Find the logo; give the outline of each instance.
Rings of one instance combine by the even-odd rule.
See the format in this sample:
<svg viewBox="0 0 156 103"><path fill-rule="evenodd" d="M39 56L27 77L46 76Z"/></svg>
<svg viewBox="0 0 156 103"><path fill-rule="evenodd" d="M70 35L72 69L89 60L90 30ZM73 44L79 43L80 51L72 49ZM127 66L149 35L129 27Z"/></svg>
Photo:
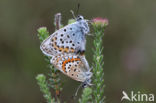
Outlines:
<svg viewBox="0 0 156 103"><path fill-rule="evenodd" d="M147 102L153 102L154 100L154 94L150 93L152 94L141 93L140 91L136 92L132 91L131 92L129 96L125 91L122 91L123 97L122 95L121 101L125 100L132 101L132 102L135 101L144 102L142 101Z"/></svg>

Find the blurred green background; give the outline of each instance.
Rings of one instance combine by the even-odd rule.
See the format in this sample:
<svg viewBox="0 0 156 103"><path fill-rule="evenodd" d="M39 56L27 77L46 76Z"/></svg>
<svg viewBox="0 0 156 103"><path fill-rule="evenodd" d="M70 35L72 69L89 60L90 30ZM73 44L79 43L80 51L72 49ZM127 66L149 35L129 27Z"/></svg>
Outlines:
<svg viewBox="0 0 156 103"><path fill-rule="evenodd" d="M152 93L156 94L156 33L156 0L79 0L80 4L80 9L79 13L83 15L86 19L91 19L95 17L105 17L109 19L109 25L105 32L105 35L103 40L104 50L104 61L105 83L106 87L105 89L106 103L120 103L122 95L122 89L130 93L130 91L139 91L142 93ZM67 23L68 19L72 18L70 11L71 9L76 11L77 7L77 0L0 0L0 103L45 103L45 102L37 84L35 78L37 74L42 73L46 74L50 71L46 67L46 62L44 61L44 57L39 48L40 44L37 35L37 29L42 26L46 26L50 32L50 33L54 32L54 27L53 22L54 14L61 12L62 14L62 23L65 24ZM71 97L75 92L75 90L79 84L79 83L61 74L64 84L61 98L68 103L72 102L71 101ZM87 37L87 49L86 53L87 59L91 66L92 60L92 40L94 40L94 37Z"/></svg>

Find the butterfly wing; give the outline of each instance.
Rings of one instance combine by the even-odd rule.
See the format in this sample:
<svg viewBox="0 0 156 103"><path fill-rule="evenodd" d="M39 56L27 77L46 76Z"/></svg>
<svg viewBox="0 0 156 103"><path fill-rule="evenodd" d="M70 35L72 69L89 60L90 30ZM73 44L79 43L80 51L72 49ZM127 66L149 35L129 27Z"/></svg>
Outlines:
<svg viewBox="0 0 156 103"><path fill-rule="evenodd" d="M79 51L85 50L85 45L86 41L85 40L85 36L81 29L82 29L79 23L80 22L77 22L70 24L58 30L51 35L45 40L42 42L40 48L45 55L50 56L58 54L67 53L75 53L73 52L77 53Z"/></svg>
<svg viewBox="0 0 156 103"><path fill-rule="evenodd" d="M51 60L51 63L58 69L63 73L73 79L77 81L84 82L88 77L89 79L91 74L90 71L87 69L86 69L84 64L81 60L79 56L75 55L61 55L59 56L53 56Z"/></svg>

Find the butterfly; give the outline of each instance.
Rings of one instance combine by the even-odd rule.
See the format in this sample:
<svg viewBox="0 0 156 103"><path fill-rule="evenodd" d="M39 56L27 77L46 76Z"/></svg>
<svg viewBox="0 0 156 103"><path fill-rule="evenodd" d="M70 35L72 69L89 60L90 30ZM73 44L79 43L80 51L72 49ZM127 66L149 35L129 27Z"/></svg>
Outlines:
<svg viewBox="0 0 156 103"><path fill-rule="evenodd" d="M83 16L79 16L76 18L76 22L72 23L73 24L68 24L68 25L56 31L52 34L46 39L41 43L40 48L44 54L48 56L52 56L57 54L68 53L76 53L76 54L78 53L83 54L85 52L86 38L85 36L89 33L90 30L88 24L89 21L84 19Z"/></svg>
<svg viewBox="0 0 156 103"><path fill-rule="evenodd" d="M83 82L84 87L86 85L90 85L92 73L89 71L92 69L90 69L87 61L84 55L74 54L58 54L60 55L52 56L52 57L50 61L51 63L52 64L64 74L73 79L77 81Z"/></svg>

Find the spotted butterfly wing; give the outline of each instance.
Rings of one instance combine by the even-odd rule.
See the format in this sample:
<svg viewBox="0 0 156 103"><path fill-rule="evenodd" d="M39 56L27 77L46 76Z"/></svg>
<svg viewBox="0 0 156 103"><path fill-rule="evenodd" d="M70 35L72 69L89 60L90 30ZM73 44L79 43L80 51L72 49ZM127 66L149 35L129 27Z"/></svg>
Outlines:
<svg viewBox="0 0 156 103"><path fill-rule="evenodd" d="M85 57L83 56L80 57L79 55L67 55L69 54L65 55L62 54L57 56L52 56L51 63L58 69L63 73L73 79L77 81L84 82L90 80L92 73L91 74L90 69L86 68L84 61L81 60L81 58L85 59Z"/></svg>
<svg viewBox="0 0 156 103"><path fill-rule="evenodd" d="M52 34L45 40L42 42L40 48L45 55L50 56L58 54L67 53L73 53L84 52L85 50L86 39L85 36L89 31L89 28L87 20L83 19L82 15L81 17L80 15L78 19L77 17L77 21L62 28L58 30Z"/></svg>

